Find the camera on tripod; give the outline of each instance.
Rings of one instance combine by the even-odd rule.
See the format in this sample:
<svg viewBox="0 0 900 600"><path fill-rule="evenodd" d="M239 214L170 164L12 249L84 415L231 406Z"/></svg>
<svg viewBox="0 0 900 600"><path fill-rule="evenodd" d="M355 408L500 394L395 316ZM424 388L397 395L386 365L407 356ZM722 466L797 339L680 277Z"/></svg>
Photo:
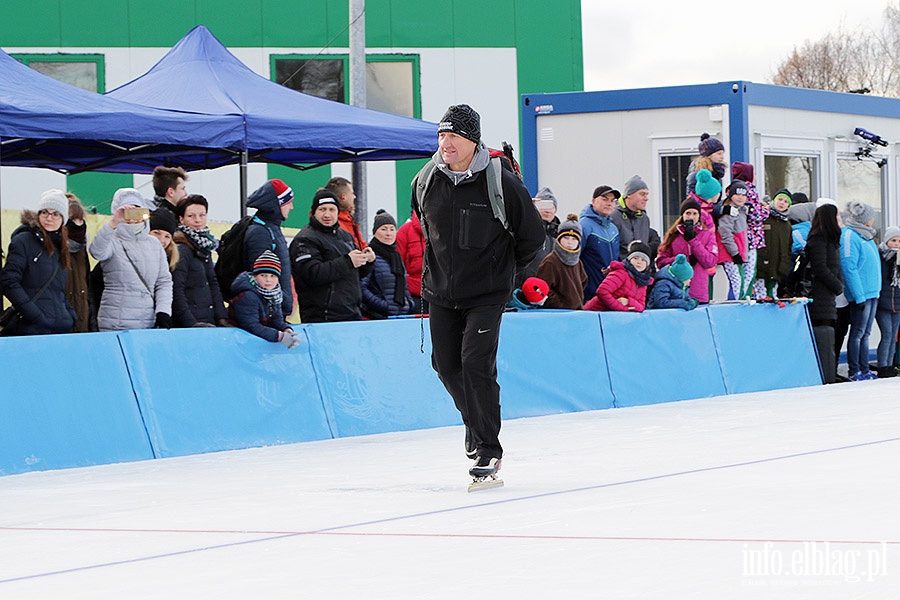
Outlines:
<svg viewBox="0 0 900 600"><path fill-rule="evenodd" d="M865 146L861 146L855 154L858 160L865 158L872 160L876 163L879 168L883 167L888 163L886 158L877 159L872 157L872 153L876 146L886 147L890 144L878 135L858 126L854 131L854 134L864 139L866 142Z"/></svg>

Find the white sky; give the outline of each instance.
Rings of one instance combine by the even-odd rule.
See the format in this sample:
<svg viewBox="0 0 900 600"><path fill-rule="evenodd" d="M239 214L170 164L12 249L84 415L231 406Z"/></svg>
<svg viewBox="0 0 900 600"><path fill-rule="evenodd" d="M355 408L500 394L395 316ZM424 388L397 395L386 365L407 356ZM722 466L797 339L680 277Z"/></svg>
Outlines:
<svg viewBox="0 0 900 600"><path fill-rule="evenodd" d="M796 0L757 0L750 2L673 3L669 0L631 0L624 2L609 2L605 0L582 0L585 91L713 83L735 79L767 84L779 63L806 40L815 40L842 27L851 31L861 27L878 28L888 0L849 2L845 0L821 0L817 2L803 2Z"/></svg>

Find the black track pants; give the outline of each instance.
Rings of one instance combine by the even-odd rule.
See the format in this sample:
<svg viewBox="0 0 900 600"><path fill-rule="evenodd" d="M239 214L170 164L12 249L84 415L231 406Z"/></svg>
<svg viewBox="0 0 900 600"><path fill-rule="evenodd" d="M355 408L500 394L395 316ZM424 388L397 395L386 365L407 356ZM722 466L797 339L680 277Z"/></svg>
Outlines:
<svg viewBox="0 0 900 600"><path fill-rule="evenodd" d="M432 346L432 364L440 379L454 400L456 406L474 436L480 455L500 458L503 454L498 435L501 426L500 409L500 388L497 379L496 359L501 319L504 309L504 305L487 305L464 309L453 309L431 304L429 317Z"/></svg>

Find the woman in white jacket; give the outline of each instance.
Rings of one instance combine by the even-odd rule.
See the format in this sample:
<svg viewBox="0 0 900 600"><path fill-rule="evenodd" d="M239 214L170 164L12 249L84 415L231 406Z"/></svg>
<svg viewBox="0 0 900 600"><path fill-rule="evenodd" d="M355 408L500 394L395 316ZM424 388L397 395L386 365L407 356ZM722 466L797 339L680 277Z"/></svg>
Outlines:
<svg viewBox="0 0 900 600"><path fill-rule="evenodd" d="M172 279L166 255L159 241L149 235L148 219L127 219L125 210L133 208L148 208L148 203L135 188L121 188L115 192L111 208L113 218L97 232L90 246L90 254L102 264L104 288L98 312L98 324L100 331L106 331L130 329L167 328L171 327L172 293Z"/></svg>

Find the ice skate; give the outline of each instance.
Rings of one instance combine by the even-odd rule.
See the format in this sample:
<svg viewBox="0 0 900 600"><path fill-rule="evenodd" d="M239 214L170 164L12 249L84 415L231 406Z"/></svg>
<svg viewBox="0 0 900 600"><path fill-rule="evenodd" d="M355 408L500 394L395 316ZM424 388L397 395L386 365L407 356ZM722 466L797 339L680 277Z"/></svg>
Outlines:
<svg viewBox="0 0 900 600"><path fill-rule="evenodd" d="M497 474L501 467L501 459L490 457L478 456L469 471L470 476L474 479L469 486L467 491L471 492L494 487L502 487L504 484L503 480L499 478Z"/></svg>

